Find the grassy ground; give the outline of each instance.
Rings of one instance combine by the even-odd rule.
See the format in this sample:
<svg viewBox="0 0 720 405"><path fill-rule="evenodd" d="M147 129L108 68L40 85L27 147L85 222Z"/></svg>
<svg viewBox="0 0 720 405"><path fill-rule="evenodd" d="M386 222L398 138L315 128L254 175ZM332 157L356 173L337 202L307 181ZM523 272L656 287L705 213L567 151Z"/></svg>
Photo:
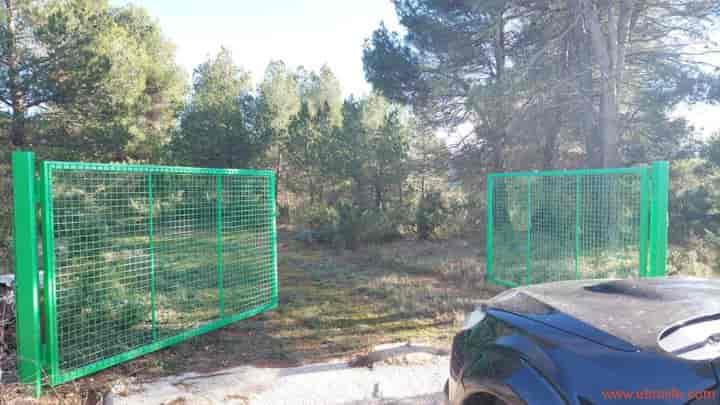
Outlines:
<svg viewBox="0 0 720 405"><path fill-rule="evenodd" d="M352 251L338 251L293 240L281 231L278 253L279 262L280 304L276 310L232 325L63 386L51 391L45 401L51 403L62 397L65 403L78 402L110 389L113 384L128 379L145 380L172 374L191 372L210 372L224 368L250 364L262 367L283 367L341 357L348 358L377 344L409 340L442 347L448 345L465 312L473 308L477 302L498 292L498 288L483 284L484 262L480 240L454 240L439 242L400 241L380 246L371 246Z"/></svg>
<svg viewBox="0 0 720 405"><path fill-rule="evenodd" d="M310 246L289 237L289 233L280 231L278 243L280 306L275 310L120 365L91 376L48 390L42 403L92 403L113 387L123 386L128 380L143 381L174 374L193 372L213 372L223 368L247 365L263 367L283 367L322 361L334 358L348 358L380 343L405 341L447 348L465 313L479 301L499 292L499 288L484 284L484 242L474 238L429 242L407 240L376 246L366 246L353 251L340 251L317 245ZM15 385L0 386L0 401L26 393L26 388ZM679 262L677 267L688 268L684 258L672 253L669 263ZM197 251L187 251L187 261L198 260ZM693 251L705 251L696 247Z"/></svg>

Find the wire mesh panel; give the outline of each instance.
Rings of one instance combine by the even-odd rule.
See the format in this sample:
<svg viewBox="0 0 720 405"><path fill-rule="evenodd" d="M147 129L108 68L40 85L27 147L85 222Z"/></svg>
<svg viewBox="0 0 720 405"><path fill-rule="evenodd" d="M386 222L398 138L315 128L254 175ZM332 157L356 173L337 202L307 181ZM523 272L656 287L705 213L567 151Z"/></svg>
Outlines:
<svg viewBox="0 0 720 405"><path fill-rule="evenodd" d="M47 364L51 384L58 384L178 342L272 308L277 304L276 247L274 177L270 171L204 169L151 166L87 164L63 162L44 162L42 170L44 230L46 279L45 300L48 355Z"/></svg>
<svg viewBox="0 0 720 405"><path fill-rule="evenodd" d="M217 192L215 176L207 175L162 173L152 175L154 234L155 272L155 297L157 334L162 339L199 326L220 316L219 301L218 262L216 251L218 231L216 221L218 213L216 209Z"/></svg>
<svg viewBox="0 0 720 405"><path fill-rule="evenodd" d="M649 238L652 234L651 226L653 172L647 166L638 168L490 174L488 181L488 231L487 266L489 279L499 284L513 286L561 280L599 278L620 278L649 275L647 270ZM660 180L655 188L661 194L664 189L666 200L666 171L659 170L659 178L665 176L665 184ZM664 255L665 249L659 242L655 252ZM667 214L658 209L653 213L658 219ZM653 275L662 275L664 268Z"/></svg>
<svg viewBox="0 0 720 405"><path fill-rule="evenodd" d="M225 177L222 184L223 193L222 206L222 229L224 241L221 254L223 269L222 281L225 294L224 301L224 311L233 313L246 311L268 301L273 296L276 283L274 278L275 274L264 270L272 266L272 257L261 253L271 250L275 239L271 227L267 219L273 207L267 203L269 190L261 179L243 179L235 177Z"/></svg>
<svg viewBox="0 0 720 405"><path fill-rule="evenodd" d="M55 274L57 335L59 344L58 363L59 370L72 370L151 342L150 313L150 259L149 236L146 224L149 222L148 205L149 198L143 173L121 173L110 176L105 172L54 172L53 207L56 270Z"/></svg>

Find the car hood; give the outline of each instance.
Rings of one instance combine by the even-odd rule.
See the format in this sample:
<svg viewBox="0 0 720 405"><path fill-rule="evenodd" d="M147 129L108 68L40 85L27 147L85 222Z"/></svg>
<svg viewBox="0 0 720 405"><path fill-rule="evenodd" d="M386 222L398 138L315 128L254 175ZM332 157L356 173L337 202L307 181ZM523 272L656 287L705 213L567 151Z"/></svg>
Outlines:
<svg viewBox="0 0 720 405"><path fill-rule="evenodd" d="M672 278L610 280L581 280L549 283L517 288L504 292L487 302L487 308L502 310L525 316L616 349L630 351L641 349L676 355L681 352L661 347L657 339L696 319L718 319L716 327L720 328L720 281L694 278ZM679 345L685 347L701 344L712 337L719 338L720 334L708 334L697 341ZM720 358L720 345L717 345L717 354L712 358ZM672 337L677 341L680 333ZM708 330L704 326L696 329Z"/></svg>

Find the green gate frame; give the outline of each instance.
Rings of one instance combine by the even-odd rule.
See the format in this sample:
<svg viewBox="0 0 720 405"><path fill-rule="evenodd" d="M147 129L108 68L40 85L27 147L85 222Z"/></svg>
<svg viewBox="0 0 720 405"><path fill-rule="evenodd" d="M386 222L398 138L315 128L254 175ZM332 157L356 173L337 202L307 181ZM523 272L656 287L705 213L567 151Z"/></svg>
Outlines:
<svg viewBox="0 0 720 405"><path fill-rule="evenodd" d="M52 386L67 382L220 328L238 321L278 307L277 259L276 200L275 173L269 170L229 169L214 169L183 167L45 161L40 164L39 179L35 175L34 153L17 151L12 153L14 208L13 213L16 286L16 297L18 372L21 383L33 384L36 397L40 395L44 380ZM148 177L149 209L149 246L151 261L150 267L153 337L152 343L100 360L88 365L64 372L59 369L55 249L53 222L53 193L52 178L54 170L144 174ZM217 219L216 224L217 242L217 261L219 317L199 326L162 339L157 338L155 323L155 285L152 202L153 194L151 176L157 173L215 176L216 180ZM263 177L267 179L268 228L270 233L270 303L239 313L225 313L223 293L222 198L223 178L228 176L242 176ZM37 229L37 208L40 204L43 252L53 252L43 255L44 272L43 305L41 310L38 262ZM41 327L41 313L44 309L45 316L44 331Z"/></svg>
<svg viewBox="0 0 720 405"><path fill-rule="evenodd" d="M660 277L666 275L668 218L669 163L665 161L658 161L649 166L621 168L566 170L522 172L494 173L487 176L486 266L486 280L495 284L512 288L520 284L497 277L495 267L494 214L494 196L496 180L504 178L526 178L528 186L528 207L531 203L531 186L534 178L560 176L575 178L576 192L575 246L574 250L575 270L576 278L580 278L579 264L580 248L579 238L580 230L580 201L578 197L582 179L587 176L637 175L640 179L639 202L639 261L638 277ZM531 245L531 226L527 225L525 276L523 286L531 283L532 262L530 257ZM528 215L533 211L528 208ZM528 225L532 221L528 217Z"/></svg>

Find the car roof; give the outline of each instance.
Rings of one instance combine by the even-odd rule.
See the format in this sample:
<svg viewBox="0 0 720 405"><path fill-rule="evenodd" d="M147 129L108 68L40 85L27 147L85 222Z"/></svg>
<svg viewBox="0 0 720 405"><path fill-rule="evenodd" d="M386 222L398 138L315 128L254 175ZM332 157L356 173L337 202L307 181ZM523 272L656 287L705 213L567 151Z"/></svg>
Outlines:
<svg viewBox="0 0 720 405"><path fill-rule="evenodd" d="M553 313L562 312L582 322L643 349L658 349L657 340L660 333L667 327L696 317L720 314L720 281L698 278L671 277L661 278L610 280L582 280L564 281L521 287L503 292L488 302L489 307L528 316L553 324Z"/></svg>

